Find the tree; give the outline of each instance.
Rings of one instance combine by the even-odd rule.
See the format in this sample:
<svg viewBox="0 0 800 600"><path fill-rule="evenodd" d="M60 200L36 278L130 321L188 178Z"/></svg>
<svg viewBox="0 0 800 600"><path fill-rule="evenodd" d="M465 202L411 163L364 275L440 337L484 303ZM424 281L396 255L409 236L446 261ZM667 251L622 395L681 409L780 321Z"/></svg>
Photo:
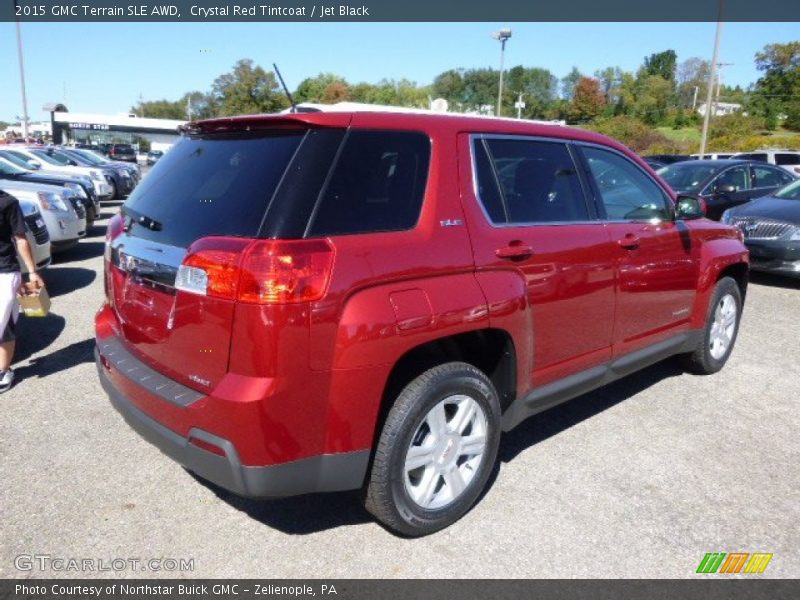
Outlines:
<svg viewBox="0 0 800 600"><path fill-rule="evenodd" d="M432 91L434 96L446 99L449 103L454 104L462 102L465 88L463 73L463 69L451 69L440 74L435 77L432 85Z"/></svg>
<svg viewBox="0 0 800 600"><path fill-rule="evenodd" d="M644 59L644 68L648 75L655 76L659 76L668 81L675 82L677 54L672 49L661 52L652 54Z"/></svg>
<svg viewBox="0 0 800 600"><path fill-rule="evenodd" d="M211 93L214 102L218 107L218 115L227 116L244 114L267 113L277 112L284 108L288 107L288 101L282 93L273 73L266 71L249 59L241 59L234 66L232 72L221 75L214 80Z"/></svg>
<svg viewBox="0 0 800 600"><path fill-rule="evenodd" d="M570 115L573 120L582 121L591 119L599 115L603 110L605 106L605 97L601 88L600 82L596 79L588 77L582 77L575 86L570 107Z"/></svg>
<svg viewBox="0 0 800 600"><path fill-rule="evenodd" d="M171 101L163 99L152 101L139 101L136 106L131 107L130 112L134 113L143 118L154 118L165 119L186 120L186 114L185 105L178 101Z"/></svg>
<svg viewBox="0 0 800 600"><path fill-rule="evenodd" d="M605 98L606 104L609 105L616 104L619 99L619 89L622 83L623 77L623 72L621 68L617 66L613 67L610 66L595 72L595 76L600 83L600 86Z"/></svg>
<svg viewBox="0 0 800 600"><path fill-rule="evenodd" d="M219 115L219 108L216 100L212 94L198 91L195 91L184 94L180 101L185 107L187 118L194 120L206 119L215 117Z"/></svg>
<svg viewBox="0 0 800 600"><path fill-rule="evenodd" d="M710 62L696 57L691 57L679 64L677 68L677 91L681 104L688 107L692 106L695 96L695 87L697 90L698 104L705 101L708 82L710 78Z"/></svg>
<svg viewBox="0 0 800 600"><path fill-rule="evenodd" d="M558 80L549 70L541 68L527 68L520 65L510 69L506 76L505 95L503 100L505 106L513 105L521 92L526 105L520 114L526 118L543 118L557 97L558 87Z"/></svg>
<svg viewBox="0 0 800 600"><path fill-rule="evenodd" d="M578 82L584 75L575 67L572 67L571 71L561 80L561 94L564 99L568 101L572 99L574 89Z"/></svg>
<svg viewBox="0 0 800 600"><path fill-rule="evenodd" d="M800 129L800 41L783 44L769 44L760 52L755 55L756 67L765 74L756 83L755 90L759 103L763 108L762 113L766 113L766 106L771 105L770 110L780 110L786 114L785 127Z"/></svg>
<svg viewBox="0 0 800 600"><path fill-rule="evenodd" d="M349 93L343 93L344 89L348 88L348 85L344 78L332 73L321 73L315 77L303 80L298 86L293 95L296 102L326 103L330 103L330 98L344 96L349 97ZM325 101L326 91L332 86L334 86L327 95L329 99ZM332 100L335 102L340 100Z"/></svg>

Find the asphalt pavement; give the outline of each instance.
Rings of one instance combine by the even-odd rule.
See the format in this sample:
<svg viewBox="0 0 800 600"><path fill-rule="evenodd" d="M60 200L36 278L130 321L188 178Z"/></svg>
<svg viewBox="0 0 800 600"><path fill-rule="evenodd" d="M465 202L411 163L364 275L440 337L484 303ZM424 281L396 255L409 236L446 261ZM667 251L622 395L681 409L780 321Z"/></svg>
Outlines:
<svg viewBox="0 0 800 600"><path fill-rule="evenodd" d="M669 360L527 421L503 439L498 470L481 502L457 524L425 539L401 539L374 523L361 506L358 492L264 501L242 500L204 484L136 435L110 405L97 380L93 358L93 317L102 300L103 220L77 248L58 257L44 275L52 298L52 314L44 319L22 318L16 365L18 384L0 398L0 577L160 577L532 578L549 577L691 578L707 552L766 552L774 555L762 577L800 577L800 358L800 282L756 275L750 286L740 335L730 362L720 374L704 377L687 375ZM70 569L70 558L95 567L95 573ZM107 218L116 207L102 211Z"/></svg>

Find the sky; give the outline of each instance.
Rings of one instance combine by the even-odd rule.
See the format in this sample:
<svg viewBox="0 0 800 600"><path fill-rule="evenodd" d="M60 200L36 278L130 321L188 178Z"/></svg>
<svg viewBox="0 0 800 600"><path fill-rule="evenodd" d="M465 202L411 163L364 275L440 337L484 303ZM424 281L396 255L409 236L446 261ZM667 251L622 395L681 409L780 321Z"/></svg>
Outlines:
<svg viewBox="0 0 800 600"><path fill-rule="evenodd" d="M711 60L716 23L155 23L22 23L29 119L36 121L49 118L42 108L47 102L63 102L71 112L124 113L141 98L176 100L189 90L208 91L215 77L229 71L237 60L249 57L266 69L275 61L292 91L303 79L324 72L334 72L352 82L407 78L420 84L430 84L436 75L450 68L499 67L499 44L490 33L506 26L514 31L506 47L505 68L517 65L546 68L561 78L574 66L587 75L610 65L634 72L648 54L674 48L679 62L695 56ZM723 27L719 62L734 64L723 67L724 84L748 86L760 76L754 65L754 54L768 44L800 40L799 23L726 23ZM14 23L2 22L0 32L0 120L14 121L22 109Z"/></svg>

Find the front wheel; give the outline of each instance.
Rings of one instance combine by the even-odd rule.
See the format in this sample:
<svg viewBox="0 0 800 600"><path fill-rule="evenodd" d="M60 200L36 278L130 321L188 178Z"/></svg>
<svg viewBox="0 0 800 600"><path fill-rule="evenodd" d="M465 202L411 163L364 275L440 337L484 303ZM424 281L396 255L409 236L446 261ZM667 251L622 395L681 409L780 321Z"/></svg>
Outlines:
<svg viewBox="0 0 800 600"><path fill-rule="evenodd" d="M366 507L379 521L396 532L410 536L427 535L452 524L468 511L482 492L494 466L500 440L500 409L498 397L493 385L483 372L466 363L452 362L432 368L409 383L398 397L387 417L377 447L367 490Z"/></svg>
<svg viewBox="0 0 800 600"><path fill-rule="evenodd" d="M681 357L687 370L699 374L712 374L718 372L726 363L731 353L737 337L743 303L740 289L735 280L729 277L724 277L717 282L711 298L705 326L703 336L694 351Z"/></svg>

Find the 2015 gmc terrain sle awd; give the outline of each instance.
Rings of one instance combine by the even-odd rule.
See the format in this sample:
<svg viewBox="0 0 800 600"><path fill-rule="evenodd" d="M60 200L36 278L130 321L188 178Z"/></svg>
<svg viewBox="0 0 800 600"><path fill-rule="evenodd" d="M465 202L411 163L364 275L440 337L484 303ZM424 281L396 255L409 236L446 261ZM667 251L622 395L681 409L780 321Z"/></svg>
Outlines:
<svg viewBox="0 0 800 600"><path fill-rule="evenodd" d="M637 157L617 142L589 132L528 122L449 115L330 111L208 120L193 124L139 185L109 225L105 258L106 300L95 318L99 377L114 406L143 437L202 478L243 496L264 497L365 488L366 508L390 529L411 536L435 532L459 519L478 498L495 463L500 436L527 417L674 354L693 371L712 374L726 363L735 341L748 279L748 255L736 228L704 219L696 200L680 199Z"/></svg>

